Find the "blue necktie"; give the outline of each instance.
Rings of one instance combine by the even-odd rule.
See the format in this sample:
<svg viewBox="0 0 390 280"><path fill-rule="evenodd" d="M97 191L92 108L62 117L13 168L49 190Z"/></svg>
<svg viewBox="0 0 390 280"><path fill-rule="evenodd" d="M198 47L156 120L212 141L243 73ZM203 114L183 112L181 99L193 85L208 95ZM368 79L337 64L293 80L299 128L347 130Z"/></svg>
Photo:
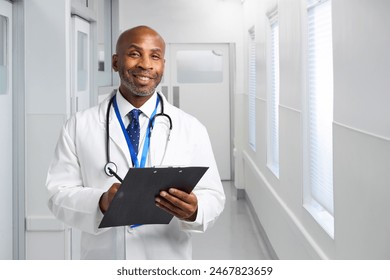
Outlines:
<svg viewBox="0 0 390 280"><path fill-rule="evenodd" d="M129 115L130 119L130 123L127 128L127 132L129 133L131 143L132 143L136 156L138 153L139 142L140 136L140 132L139 115L141 112L142 111L138 109L134 109L130 111Z"/></svg>

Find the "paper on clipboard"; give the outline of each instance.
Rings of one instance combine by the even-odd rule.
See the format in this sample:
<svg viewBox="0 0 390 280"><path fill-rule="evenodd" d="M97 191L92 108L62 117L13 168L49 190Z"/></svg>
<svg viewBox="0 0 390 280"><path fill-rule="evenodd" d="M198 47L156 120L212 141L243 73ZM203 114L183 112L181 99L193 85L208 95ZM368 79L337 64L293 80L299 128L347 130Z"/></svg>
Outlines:
<svg viewBox="0 0 390 280"><path fill-rule="evenodd" d="M149 168L131 168L124 179L120 188L114 197L99 226L101 228L140 224L168 224L174 216L155 206L155 197L163 190L168 190L171 186L189 193L190 193L208 169L208 167L170 167L156 168L153 167Z"/></svg>

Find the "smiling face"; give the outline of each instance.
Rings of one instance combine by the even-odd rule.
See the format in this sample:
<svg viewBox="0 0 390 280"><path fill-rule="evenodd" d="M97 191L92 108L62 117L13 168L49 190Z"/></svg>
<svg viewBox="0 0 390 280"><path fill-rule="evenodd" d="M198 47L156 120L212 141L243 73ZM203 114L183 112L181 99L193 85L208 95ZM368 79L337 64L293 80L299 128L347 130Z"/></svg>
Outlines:
<svg viewBox="0 0 390 280"><path fill-rule="evenodd" d="M162 78L164 70L165 58L164 60L165 43L159 34L153 30L147 27L141 26L126 31L120 35L117 43L116 54L113 55L112 61L113 69L119 73L121 83L119 88L122 94L129 102L138 107L148 100L155 90Z"/></svg>

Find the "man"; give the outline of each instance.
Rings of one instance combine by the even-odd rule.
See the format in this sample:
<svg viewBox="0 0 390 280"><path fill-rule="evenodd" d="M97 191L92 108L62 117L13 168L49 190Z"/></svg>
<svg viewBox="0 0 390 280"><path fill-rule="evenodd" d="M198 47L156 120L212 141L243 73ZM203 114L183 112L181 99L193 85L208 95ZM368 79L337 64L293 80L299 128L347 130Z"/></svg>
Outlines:
<svg viewBox="0 0 390 280"><path fill-rule="evenodd" d="M49 207L55 216L65 223L82 231L81 246L81 257L87 259L192 259L191 232L203 232L213 224L223 209L225 197L206 129L196 119L168 103L164 97L157 94L156 89L163 75L165 61L164 57L165 42L157 32L147 26L139 26L122 32L117 42L116 51L112 58L113 69L118 72L121 80L119 89L97 106L76 114L68 120L63 129L56 148L54 159L49 169L46 185L49 193ZM143 225L136 227L117 227L102 229L98 227L115 194L121 186L114 177L107 176L103 169L108 160L116 163L118 176L124 177L129 168L153 166L209 166L208 170L190 195L171 186L168 192L162 191L155 201L157 207L174 215L172 221L167 225ZM156 112L161 112L164 103L164 113L171 117L172 131L167 117L155 118L152 137L148 132L149 121ZM138 128L135 138L140 139L133 145L124 127L134 127L134 122ZM139 109L139 124L134 120L130 120L128 114L134 109ZM107 134L109 138L109 147L105 146ZM107 158L107 148L112 159ZM113 106L109 106L110 100L114 100ZM107 119L107 109L110 113Z"/></svg>

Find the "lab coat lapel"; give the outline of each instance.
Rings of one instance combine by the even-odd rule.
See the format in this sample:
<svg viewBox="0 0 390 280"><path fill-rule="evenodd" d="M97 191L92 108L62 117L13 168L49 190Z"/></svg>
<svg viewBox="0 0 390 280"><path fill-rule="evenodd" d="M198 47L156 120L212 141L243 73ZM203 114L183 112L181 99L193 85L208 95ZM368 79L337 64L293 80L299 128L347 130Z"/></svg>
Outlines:
<svg viewBox="0 0 390 280"><path fill-rule="evenodd" d="M111 146L111 150L112 155L114 149L119 149L125 158L128 165L129 166L133 165L132 164L130 160L131 159L129 149L124 135L121 127L116 117L113 109L111 113L115 115L111 119L109 126L110 130L110 138L112 142L110 142L115 144Z"/></svg>
<svg viewBox="0 0 390 280"><path fill-rule="evenodd" d="M117 150L123 156L129 167L132 165L130 155L125 137L124 136L118 120L117 120L113 106L111 104L110 108L110 112L108 121L109 123L109 130L110 146L109 144L110 151L111 161L115 162L119 159L115 159L118 155ZM106 100L101 103L99 117L100 121L104 124L105 130L106 128L107 109L109 102L112 97L116 92L115 89Z"/></svg>

